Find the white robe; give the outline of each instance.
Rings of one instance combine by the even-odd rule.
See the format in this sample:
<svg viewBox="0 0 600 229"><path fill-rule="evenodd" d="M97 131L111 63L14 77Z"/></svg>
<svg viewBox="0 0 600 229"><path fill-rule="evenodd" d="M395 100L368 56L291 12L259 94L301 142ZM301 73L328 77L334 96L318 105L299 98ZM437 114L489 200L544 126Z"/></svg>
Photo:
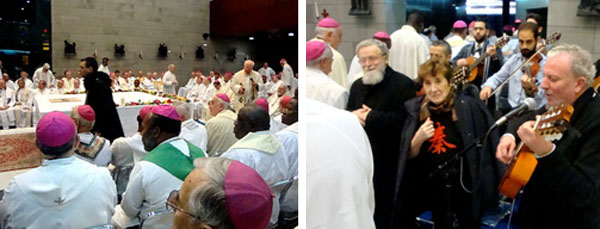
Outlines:
<svg viewBox="0 0 600 229"><path fill-rule="evenodd" d="M43 68L41 67L35 71L32 80L33 78L34 87L37 87L39 81L43 80L47 83L47 87L50 88L55 86L55 78L51 71L49 70L45 73L43 72Z"/></svg>
<svg viewBox="0 0 600 229"><path fill-rule="evenodd" d="M237 142L226 152L221 157L227 158L240 161L242 163L256 170L269 186L281 181L286 180L289 168L287 157L285 150L276 137L267 131L259 131L257 132L251 132ZM283 187L271 187L271 192L274 196L273 205L273 209L270 223L273 224L278 221L279 209L279 197ZM257 145L252 146L244 145L248 140L259 135L270 135L273 141L264 141Z"/></svg>
<svg viewBox="0 0 600 229"><path fill-rule="evenodd" d="M445 40L449 43L450 47L451 45L452 54L451 58L454 58L460 51L465 45L469 44L469 42L468 42L461 37L457 35L454 35Z"/></svg>
<svg viewBox="0 0 600 229"><path fill-rule="evenodd" d="M321 70L312 68L306 68L306 87L307 85L306 93L307 97L327 104L340 109L344 110L346 107L349 95L349 92L344 88L339 85L325 75Z"/></svg>
<svg viewBox="0 0 600 229"><path fill-rule="evenodd" d="M167 198L170 192L174 190L179 190L183 181L168 172L154 163L146 161L141 161L136 163L130 175L130 179L120 205L118 205L113 219L117 224L122 225L129 220L121 220L126 218L133 219L138 216L143 220L148 218L147 214L153 212L164 211ZM171 144L185 155L189 157L190 153L187 144L184 140L178 137L174 137L164 141L160 144Z"/></svg>
<svg viewBox="0 0 600 229"><path fill-rule="evenodd" d="M270 67L269 68L268 65L266 70L264 67L262 67L257 71L262 75L260 76L265 75L267 79L267 81L271 81L272 80L271 76L276 74L274 70Z"/></svg>
<svg viewBox="0 0 600 229"><path fill-rule="evenodd" d="M263 84L261 77L258 72L252 70L250 74L246 74L245 70L240 70L234 75L232 79L231 88L235 94L234 94L233 98L230 97L232 107L236 110L240 109L246 105L252 104L254 100L258 98L258 90L253 93L252 86L252 81L256 82L259 86ZM239 94L238 92L242 87L245 88L244 94Z"/></svg>
<svg viewBox="0 0 600 229"><path fill-rule="evenodd" d="M348 88L346 89L350 89L356 77L356 75L362 72L362 68L360 65L357 54L355 55L352 60L351 64L349 68L347 76L348 80Z"/></svg>
<svg viewBox="0 0 600 229"><path fill-rule="evenodd" d="M142 88L149 91L155 91L154 84L152 80L148 78L144 77L142 82L141 83Z"/></svg>
<svg viewBox="0 0 600 229"><path fill-rule="evenodd" d="M74 90L74 83L75 79L73 77L69 79L68 79L65 77L62 79L64 83L64 87L62 88L66 89L64 90L69 92Z"/></svg>
<svg viewBox="0 0 600 229"><path fill-rule="evenodd" d="M420 36L412 26L408 25L404 25L402 28L392 33L390 36L392 44L389 54L389 66L396 71L406 75L413 80L417 79L419 66L427 60L429 55L429 48L426 44L425 40Z"/></svg>
<svg viewBox="0 0 600 229"><path fill-rule="evenodd" d="M298 122L293 124L277 133L276 136L284 148L287 156L289 168L287 178L291 180L294 176L298 176ZM289 188L286 192L285 196L282 196L280 203L281 211L286 212L294 212L298 211L298 183L296 180Z"/></svg>
<svg viewBox="0 0 600 229"><path fill-rule="evenodd" d="M344 57L336 50L332 48L333 56L332 70L328 75L328 76L344 88L348 88L347 81L348 81L347 76L347 66Z"/></svg>
<svg viewBox="0 0 600 229"><path fill-rule="evenodd" d="M107 74L108 75L110 75L110 71L108 66L109 65L105 66L101 64L100 64L98 68L98 72L103 72Z"/></svg>
<svg viewBox="0 0 600 229"><path fill-rule="evenodd" d="M176 75L175 74L170 72L171 71L167 71L166 73L165 71L163 78L162 77L163 86L163 90L162 90L164 94L176 94L176 90L175 90L177 83Z"/></svg>
<svg viewBox="0 0 600 229"><path fill-rule="evenodd" d="M373 219L374 207L374 193L372 180L373 174L373 163L371 147L367 136L355 115L349 112L336 109L308 98L305 104L312 109L307 109L306 126L306 181L306 210L306 224L306 228L375 228Z"/></svg>
<svg viewBox="0 0 600 229"><path fill-rule="evenodd" d="M0 124L2 124L4 130L5 129L9 129L10 124L14 125L15 120L14 111L13 107L15 102L13 89L7 86L5 89L0 89L0 107L8 107L6 110L0 111Z"/></svg>
<svg viewBox="0 0 600 229"><path fill-rule="evenodd" d="M206 152L207 144L208 137L206 128L192 119L187 120L182 122L181 132L179 136L184 139L188 141L199 148L204 152Z"/></svg>
<svg viewBox="0 0 600 229"><path fill-rule="evenodd" d="M1 220L8 223L1 226L8 228L85 228L109 223L117 201L116 188L107 168L99 167L71 156L66 158L51 160L44 160L42 165L23 174L14 177L4 191L4 196L0 204L0 216Z"/></svg>
<svg viewBox="0 0 600 229"><path fill-rule="evenodd" d="M285 82L288 87L289 85L291 89L288 91L292 91L293 92L297 87L297 80L294 76L294 74L293 70L290 65L286 63L283 68L282 77L283 82Z"/></svg>
<svg viewBox="0 0 600 229"><path fill-rule="evenodd" d="M234 126L237 116L233 111L229 110L223 110L214 117L208 120L205 125L207 132L208 139L207 146L207 151L210 156L219 156L223 153L227 151L231 145L238 141L233 132Z"/></svg>

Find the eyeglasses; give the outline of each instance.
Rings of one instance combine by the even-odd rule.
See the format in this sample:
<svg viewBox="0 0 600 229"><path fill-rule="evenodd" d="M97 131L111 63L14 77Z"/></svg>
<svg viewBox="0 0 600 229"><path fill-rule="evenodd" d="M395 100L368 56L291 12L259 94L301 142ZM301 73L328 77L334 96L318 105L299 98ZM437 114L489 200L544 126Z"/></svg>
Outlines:
<svg viewBox="0 0 600 229"><path fill-rule="evenodd" d="M368 61L370 62L374 62L380 59L382 57L380 56L370 56L368 57L360 58L359 61L360 64L364 64Z"/></svg>
<svg viewBox="0 0 600 229"><path fill-rule="evenodd" d="M196 219L201 220L200 217L186 211L175 204L178 200L179 190L173 190L169 195L166 202L166 207L167 211L171 212L180 211L187 215Z"/></svg>

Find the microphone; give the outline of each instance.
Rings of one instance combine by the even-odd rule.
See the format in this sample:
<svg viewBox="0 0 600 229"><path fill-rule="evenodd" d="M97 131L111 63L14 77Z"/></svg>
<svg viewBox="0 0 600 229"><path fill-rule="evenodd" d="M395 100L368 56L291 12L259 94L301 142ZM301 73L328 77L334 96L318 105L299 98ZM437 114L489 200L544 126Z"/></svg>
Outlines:
<svg viewBox="0 0 600 229"><path fill-rule="evenodd" d="M525 99L524 98L523 104L508 113L496 121L494 125L499 126L505 123L508 119L523 113L522 112L535 110L537 106L536 102L534 98L529 97Z"/></svg>

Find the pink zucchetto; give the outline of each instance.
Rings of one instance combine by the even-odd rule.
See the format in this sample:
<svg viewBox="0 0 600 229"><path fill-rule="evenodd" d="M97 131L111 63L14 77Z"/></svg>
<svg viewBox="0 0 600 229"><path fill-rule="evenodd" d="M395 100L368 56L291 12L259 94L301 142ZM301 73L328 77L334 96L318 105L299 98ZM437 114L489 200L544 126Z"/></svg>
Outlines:
<svg viewBox="0 0 600 229"><path fill-rule="evenodd" d="M224 93L219 93L215 95L215 96L224 101L228 103L230 103L230 100L228 96Z"/></svg>
<svg viewBox="0 0 600 229"><path fill-rule="evenodd" d="M67 115L61 112L55 111L47 114L42 117L38 123L36 127L36 133L37 141L41 144L45 146L52 147L56 147L64 145L72 139L75 133L75 125L71 118Z"/></svg>
<svg viewBox="0 0 600 229"><path fill-rule="evenodd" d="M327 28L336 28L340 27L340 25L335 19L327 17L319 21L317 25L318 27Z"/></svg>
<svg viewBox="0 0 600 229"><path fill-rule="evenodd" d="M462 20L458 20L453 24L453 28L456 29L462 29L467 27L467 24Z"/></svg>
<svg viewBox="0 0 600 229"><path fill-rule="evenodd" d="M314 60L320 57L324 52L328 45L321 41L317 40L314 40L312 41L307 42L306 47L306 60L309 61Z"/></svg>
<svg viewBox="0 0 600 229"><path fill-rule="evenodd" d="M181 121L180 115L178 114L173 106L169 105L156 105L158 106L154 106L151 111L152 113L158 115L177 121Z"/></svg>
<svg viewBox="0 0 600 229"><path fill-rule="evenodd" d="M384 31L380 31L380 32L375 33L373 37L373 38L380 39L390 39L390 38L389 34Z"/></svg>
<svg viewBox="0 0 600 229"><path fill-rule="evenodd" d="M87 105L82 105L77 107L77 112L81 118L82 118L88 121L94 121L96 116L94 111L91 106Z"/></svg>

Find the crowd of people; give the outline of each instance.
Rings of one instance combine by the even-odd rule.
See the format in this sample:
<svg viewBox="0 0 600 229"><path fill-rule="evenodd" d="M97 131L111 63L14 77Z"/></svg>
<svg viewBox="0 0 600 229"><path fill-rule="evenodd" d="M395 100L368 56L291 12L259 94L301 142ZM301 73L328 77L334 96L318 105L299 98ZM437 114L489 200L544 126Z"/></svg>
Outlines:
<svg viewBox="0 0 600 229"><path fill-rule="evenodd" d="M40 93L57 93L73 91L67 85L79 85L86 94L85 104L73 107L69 115L56 111L45 114L35 125L36 144L43 155L43 164L12 179L4 191L0 205L0 228L84 228L106 225L115 225L119 227L184 228L294 228L298 220L298 112L297 79L285 59L280 60L284 72L278 74L265 63L259 72L254 70L254 62L246 59L243 69L234 74L228 73L223 76L213 71L207 77L198 71L192 73L187 85L179 88L173 63L160 78L154 73L139 71L137 77L133 77L130 71L109 71L107 57L99 65L95 58L87 57L80 61L77 77L73 77L71 71L65 71L65 76L57 80L46 63L37 71L31 81L23 71L16 88L9 79L0 81L1 94L5 107L2 114L8 116L13 112L17 122L21 121L18 105L24 106L22 98L34 87L39 87ZM190 102L176 100L168 104L142 106L135 120L123 120L139 124L137 132L131 136L125 136L112 94L124 91L156 92L174 95L177 90ZM3 119L3 127L11 126L11 119ZM205 107L205 116L192 111ZM35 105L30 97L27 105Z"/></svg>
<svg viewBox="0 0 600 229"><path fill-rule="evenodd" d="M496 37L485 18L476 18L468 24L462 20L454 21L451 33L443 40L436 37L434 24L425 29L423 16L418 11L408 15L406 24L391 34L381 31L357 44L354 57L344 56L337 50L343 34L343 24L329 17L320 20L315 27L316 37L306 42L306 95L310 107L307 113L307 228L320 228L418 228L420 216L428 210L435 228L480 228L483 216L503 215L498 202L521 199L519 209L509 221L523 228L597 228L600 224L600 153L598 123L600 100L592 86L599 74L589 51L572 44L556 44L557 36L541 37L544 26L540 15L532 13L514 27L506 25L502 36ZM508 175L521 154L538 164L527 181L515 181ZM501 187L512 186L517 191L524 185L523 193L515 196ZM558 114L565 115L563 123L548 121ZM549 138L549 132L563 137ZM557 112L557 107L566 107L563 112ZM344 62L352 57L350 67ZM517 148L519 141L526 146ZM540 131L542 127L553 131Z"/></svg>

